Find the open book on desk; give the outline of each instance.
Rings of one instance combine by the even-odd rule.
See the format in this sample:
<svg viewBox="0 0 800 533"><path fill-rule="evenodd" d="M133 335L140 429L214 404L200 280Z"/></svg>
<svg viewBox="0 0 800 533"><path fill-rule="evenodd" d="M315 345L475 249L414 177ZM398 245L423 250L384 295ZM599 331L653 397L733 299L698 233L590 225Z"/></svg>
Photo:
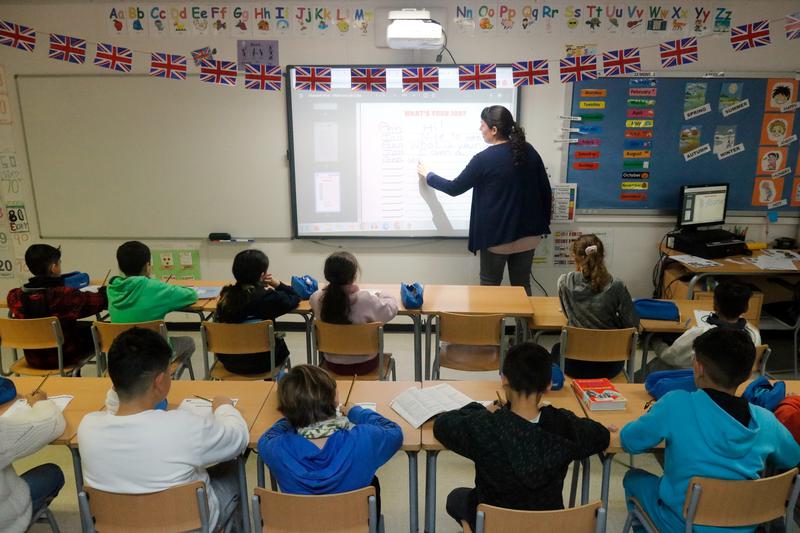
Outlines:
<svg viewBox="0 0 800 533"><path fill-rule="evenodd" d="M458 409L474 401L447 383L428 388L410 388L399 395L390 403L391 407L415 428L418 428L431 418L444 412Z"/></svg>

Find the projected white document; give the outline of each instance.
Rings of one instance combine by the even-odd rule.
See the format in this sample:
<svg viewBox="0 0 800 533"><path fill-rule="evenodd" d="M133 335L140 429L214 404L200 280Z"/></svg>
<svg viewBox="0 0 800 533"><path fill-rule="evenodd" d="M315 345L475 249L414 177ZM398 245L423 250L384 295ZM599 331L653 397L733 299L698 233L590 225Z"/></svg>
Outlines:
<svg viewBox="0 0 800 533"><path fill-rule="evenodd" d="M490 105L504 105L516 115L516 89L511 85L510 70L499 67L498 89L490 91L459 91L456 68L442 68L439 92L403 93L399 69L387 69L388 90L384 93L355 92L350 89L349 69L333 69L333 86L330 92L291 91L291 137L296 235L301 237L344 236L404 237L467 236L471 202L471 191L453 198L420 183L416 170L418 161L424 161L432 171L448 179L455 179L474 155L487 147L479 131L481 110Z"/></svg>

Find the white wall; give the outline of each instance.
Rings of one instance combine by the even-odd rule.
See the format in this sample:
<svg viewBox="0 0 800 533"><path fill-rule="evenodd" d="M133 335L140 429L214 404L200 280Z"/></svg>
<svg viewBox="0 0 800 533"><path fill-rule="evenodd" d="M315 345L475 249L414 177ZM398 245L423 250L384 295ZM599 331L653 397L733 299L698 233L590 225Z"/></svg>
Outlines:
<svg viewBox="0 0 800 533"><path fill-rule="evenodd" d="M346 240L317 242L280 239L260 241L253 245L268 252L274 275L287 279L291 274L310 273L321 280L324 257L336 247L348 248L360 258L364 280L379 282L415 280L431 283L478 283L478 259L467 253L465 240ZM100 20L109 4L77 2L43 3L38 2L14 3L0 1L0 18L32 26L41 32L34 55L0 46L0 60L10 81L15 74L44 74L97 73L96 67L60 64L47 58L46 32L58 32L131 47L136 50L185 52L206 45L216 47L220 58L235 58L235 37L166 37L155 41L131 36L109 37ZM448 46L458 62L508 62L529 58L557 58L563 56L565 43L597 43L599 50L650 45L666 39L663 35L589 34L558 31L522 36L460 34L451 27ZM734 24L768 17L773 20L773 46L733 54L726 35L702 40L700 62L691 70L696 73L712 71L764 72L797 70L798 40L790 44L782 37L782 16L798 8L797 1L727 1L734 12ZM611 236L610 271L626 280L634 296L647 296L651 292L650 273L657 256L656 245L672 224L672 217L586 217L569 226L552 229L606 232ZM407 52L376 48L371 40L301 38L289 37L280 39L280 64L320 64L433 62L433 53ZM540 151L554 182L561 179L562 147L552 141L562 123L557 116L564 111L565 87L555 80L550 85L522 89L522 122L532 143ZM99 278L115 265L114 252L119 242L84 239L61 240L64 268L84 270ZM210 279L229 278L231 258L244 245L211 245L200 241L148 241L152 247L200 247L203 277ZM12 142L23 165L23 189L12 198L5 190L6 200L21 199L33 214L34 200L31 194L25 159L24 135L20 123L14 83L8 83L13 126L0 128L0 144ZM748 237L762 239L797 235L797 218L784 217L768 228L763 217L746 217L729 221L750 226ZM551 293L557 275L565 269L536 267L535 275ZM649 48L642 51L643 69L658 70L657 49ZM289 188L288 166L270 174L274 187ZM451 23L457 2L440 0L429 5L446 8ZM98 184L98 202L114 199L114 192ZM275 109L275 128L285 128L285 109ZM420 6L420 2L397 1L380 6ZM289 205L267 205L271 209L285 210L285 217L292 216ZM139 73L147 70L145 56L137 55ZM574 2L553 1L547 3L563 9ZM91 209L92 198L83 206L67 206L63 209ZM695 2L682 5L713 7L713 2ZM7 288L18 282L13 280L0 280L0 287ZM225 90L209 87L220 94L220 105L224 105ZM341 5L347 3L318 1L315 5ZM52 124L68 134L69 124ZM113 120L113 109L98 110ZM286 145L271 147L278 153L285 153ZM39 234L34 220L30 238ZM186 217L203 216L188 209ZM18 258L24 253L24 245L15 251Z"/></svg>

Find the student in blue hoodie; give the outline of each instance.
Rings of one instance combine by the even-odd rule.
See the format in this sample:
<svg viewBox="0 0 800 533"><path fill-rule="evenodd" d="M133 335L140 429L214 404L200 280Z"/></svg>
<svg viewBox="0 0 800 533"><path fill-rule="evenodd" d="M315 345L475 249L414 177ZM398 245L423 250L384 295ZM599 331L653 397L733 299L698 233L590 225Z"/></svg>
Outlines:
<svg viewBox="0 0 800 533"><path fill-rule="evenodd" d="M689 481L694 476L731 480L756 480L767 465L779 469L792 468L800 463L800 448L790 433L769 411L751 404L736 394L737 387L749 378L755 356L755 347L749 336L744 332L721 328L714 328L699 336L693 343L695 358L693 365L697 392L674 391L664 396L641 418L626 425L621 432L621 443L625 451L632 454L645 453L662 441L666 442L664 474L661 478L642 470L634 469L626 474L623 482L627 498L636 497L660 531L683 531L685 525L682 510ZM696 527L695 532L723 531L752 532L756 526L740 528Z"/></svg>
<svg viewBox="0 0 800 533"><path fill-rule="evenodd" d="M258 453L276 477L282 492L294 494L331 494L357 490L373 484L376 488L378 511L380 517L380 487L375 474L378 468L388 461L401 447L403 439L402 431L398 425L371 410L347 405L341 407L342 416L337 415L338 394L335 381L321 368L309 365L300 365L292 368L278 383L278 409L285 417L274 424L259 440Z"/></svg>

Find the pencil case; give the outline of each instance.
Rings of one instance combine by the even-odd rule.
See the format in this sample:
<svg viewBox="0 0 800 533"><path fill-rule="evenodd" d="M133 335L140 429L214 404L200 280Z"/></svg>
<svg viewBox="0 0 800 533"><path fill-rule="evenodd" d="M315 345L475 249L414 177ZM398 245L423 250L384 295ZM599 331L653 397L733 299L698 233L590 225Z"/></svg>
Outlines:
<svg viewBox="0 0 800 533"><path fill-rule="evenodd" d="M641 298L634 301L634 306L640 318L644 319L663 320L679 322L680 318L680 312L675 302L645 298Z"/></svg>

